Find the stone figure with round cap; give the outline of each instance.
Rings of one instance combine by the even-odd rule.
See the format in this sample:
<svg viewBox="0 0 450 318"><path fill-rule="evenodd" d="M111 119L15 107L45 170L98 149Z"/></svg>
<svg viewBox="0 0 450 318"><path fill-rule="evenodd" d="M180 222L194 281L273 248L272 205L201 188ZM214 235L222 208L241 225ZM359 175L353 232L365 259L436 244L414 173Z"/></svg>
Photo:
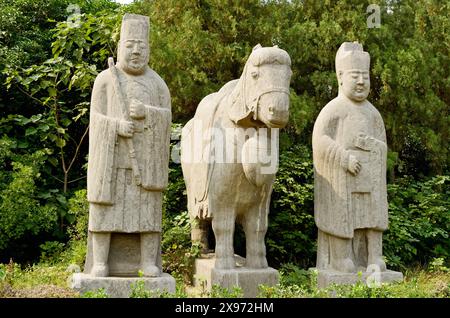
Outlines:
<svg viewBox="0 0 450 318"><path fill-rule="evenodd" d="M370 54L364 51L361 44L345 42L340 47L336 55L336 70L339 87L338 96L327 104L321 111L314 125L312 141L315 178L314 192L315 220L318 230L317 270L329 270L342 273L356 273L357 271L386 273L386 266L382 253L382 234L388 227L388 208L386 186L386 170L387 148L385 128L380 112L367 100L370 90Z"/></svg>

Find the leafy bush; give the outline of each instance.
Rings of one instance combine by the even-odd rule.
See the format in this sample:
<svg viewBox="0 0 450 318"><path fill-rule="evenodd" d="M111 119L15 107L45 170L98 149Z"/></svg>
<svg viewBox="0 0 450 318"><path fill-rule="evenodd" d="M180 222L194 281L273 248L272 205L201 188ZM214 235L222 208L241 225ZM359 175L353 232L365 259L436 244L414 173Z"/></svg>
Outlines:
<svg viewBox="0 0 450 318"><path fill-rule="evenodd" d="M68 204L68 212L69 218L72 224L68 229L69 236L73 240L81 240L86 241L87 239L88 228L89 212L89 204L87 200L87 189L83 189L75 192L73 196L69 199Z"/></svg>
<svg viewBox="0 0 450 318"><path fill-rule="evenodd" d="M164 192L164 199L163 203L164 207L164 218L172 219L183 211L186 211L187 207L187 199L186 188L180 162L180 142L182 125L179 123L172 123L171 144L171 159L169 163L169 183L166 190Z"/></svg>
<svg viewBox="0 0 450 318"><path fill-rule="evenodd" d="M313 168L310 150L306 146L295 145L290 148L280 152L280 164L273 190L269 218L269 229L266 237L269 262L275 265L290 262L303 265L305 267L313 264L315 259L315 249L316 228L313 215Z"/></svg>
<svg viewBox="0 0 450 318"><path fill-rule="evenodd" d="M400 267L410 266L415 263L428 263L434 258L443 258L447 264L450 260L450 241L449 237L450 229L450 204L449 197L450 193L449 186L450 176L437 176L428 180L422 181L415 181L410 178L399 179L396 184L388 184L389 217L389 228L384 235L384 254L391 266Z"/></svg>
<svg viewBox="0 0 450 318"><path fill-rule="evenodd" d="M279 270L280 272L280 284L284 286L299 285L306 285L310 283L311 277L311 271L303 269L292 263L285 263L287 264L282 264Z"/></svg>
<svg viewBox="0 0 450 318"><path fill-rule="evenodd" d="M51 233L57 230L58 211L57 207L51 200L46 203L41 201L42 194L39 190L38 185L38 180L40 177L40 170L45 159L45 151L37 151L29 155L19 156L14 154L16 143L5 137L0 140L0 167L1 171L0 176L0 252L6 248L10 249L10 256L14 255L20 257L19 251L11 251L13 242L15 242L47 233ZM38 250L39 240L35 239L27 243L32 248Z"/></svg>
<svg viewBox="0 0 450 318"><path fill-rule="evenodd" d="M137 282L131 285L131 292L129 297L132 298L150 298L154 297L152 291L148 290L145 288L145 284L143 280L138 280Z"/></svg>
<svg viewBox="0 0 450 318"><path fill-rule="evenodd" d="M55 241L48 241L39 246L41 251L40 262L46 262L51 263L56 262L58 257L60 256L63 251L65 247L65 244L61 242Z"/></svg>
<svg viewBox="0 0 450 318"><path fill-rule="evenodd" d="M182 212L171 220L167 218L163 220L162 254L163 266L164 271L170 273L177 278L181 280L185 283L192 283L193 275L193 270L195 259L200 253L200 246L196 244L191 244L190 233L191 228L188 212Z"/></svg>

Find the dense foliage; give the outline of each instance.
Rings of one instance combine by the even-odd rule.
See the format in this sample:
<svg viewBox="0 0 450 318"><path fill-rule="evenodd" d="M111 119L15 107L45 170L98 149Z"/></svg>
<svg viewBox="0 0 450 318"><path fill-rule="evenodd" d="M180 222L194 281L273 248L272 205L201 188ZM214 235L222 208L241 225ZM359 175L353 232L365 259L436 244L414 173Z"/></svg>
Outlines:
<svg viewBox="0 0 450 318"><path fill-rule="evenodd" d="M122 7L109 0L35 0L0 0L0 262L7 262L11 256L20 261L34 261L42 251L44 258L64 251L68 239L74 262L82 264L87 211L85 187L89 106L91 88L96 75L105 68L108 55L115 57L121 16L126 12L149 15L151 22L151 66L164 78L171 92L174 116L178 128L192 116L201 98L239 76L252 47L260 42L263 46L279 45L291 55L292 65L290 123L281 136L280 168L273 192L267 242L269 261L273 267L291 261L306 267L314 264L316 230L313 218L313 178L310 145L312 126L320 109L338 93L333 58L342 41L360 41L371 55L371 93L368 98L380 111L385 121L389 148L388 160L390 228L385 234L385 252L390 265L400 267L414 261L429 262L435 257L449 262L449 205L448 192L450 76L450 3L437 0L368 1L258 0L236 1L205 0L199 1L165 0L142 0ZM184 184L180 164L170 162L170 185L165 196L165 236L163 240L167 269L185 275L196 252L190 248ZM368 28L366 7L377 2L381 8L381 28ZM70 4L79 6L80 14L76 16ZM181 268L172 268L177 261Z"/></svg>
<svg viewBox="0 0 450 318"><path fill-rule="evenodd" d="M418 262L429 263L434 258L450 261L450 236L450 178L446 176L437 176L427 181L415 182L408 178L404 178L397 183L388 186L389 213L389 228L384 237L384 252L390 264L399 267L404 267Z"/></svg>

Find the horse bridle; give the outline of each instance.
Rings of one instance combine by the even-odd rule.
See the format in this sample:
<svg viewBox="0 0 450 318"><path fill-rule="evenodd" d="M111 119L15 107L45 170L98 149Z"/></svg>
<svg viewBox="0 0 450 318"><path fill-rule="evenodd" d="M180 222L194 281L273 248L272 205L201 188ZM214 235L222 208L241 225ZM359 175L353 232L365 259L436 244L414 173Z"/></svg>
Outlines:
<svg viewBox="0 0 450 318"><path fill-rule="evenodd" d="M250 109L253 113L253 119L256 120L257 120L258 107L260 98L264 95L270 93L274 92L278 92L286 94L289 96L290 92L289 93L289 89L282 87L271 87L264 90L257 96L257 97L253 99Z"/></svg>

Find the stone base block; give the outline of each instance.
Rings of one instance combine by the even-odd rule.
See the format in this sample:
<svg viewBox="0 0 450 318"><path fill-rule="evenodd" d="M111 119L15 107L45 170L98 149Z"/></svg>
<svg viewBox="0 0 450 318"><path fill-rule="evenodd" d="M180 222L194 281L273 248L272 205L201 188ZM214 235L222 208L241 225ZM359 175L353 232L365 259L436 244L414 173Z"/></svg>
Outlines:
<svg viewBox="0 0 450 318"><path fill-rule="evenodd" d="M209 253L207 254L202 254L201 257L196 259L195 262L194 287L204 289L210 291L211 289L212 276L211 272L215 265L215 253ZM236 267L239 268L243 267L245 262L245 258L235 254Z"/></svg>
<svg viewBox="0 0 450 318"><path fill-rule="evenodd" d="M89 275L81 273L77 273L72 276L70 287L79 292L82 293L89 291L96 291L101 288L103 288L108 296L112 298L129 298L131 291L131 285L135 284L139 281L144 281L145 289L153 291L175 293L175 280L171 275L164 273L159 277L93 277Z"/></svg>
<svg viewBox="0 0 450 318"><path fill-rule="evenodd" d="M245 297L255 298L259 292L259 285L273 286L279 283L279 275L278 271L272 268L258 269L251 269L243 267L230 270L212 269L211 276L211 285L218 285L230 289L236 286L241 288Z"/></svg>
<svg viewBox="0 0 450 318"><path fill-rule="evenodd" d="M382 283L401 282L403 279L403 273L389 270L382 272L361 272L361 274L357 273L345 273L332 270L318 270L317 282L318 288L325 288L332 284L345 285L355 284L358 282L362 282L366 284L375 284Z"/></svg>
<svg viewBox="0 0 450 318"><path fill-rule="evenodd" d="M246 259L238 255L235 255L236 268L231 270L225 270L215 269L215 253L210 253L208 254L204 254L195 261L195 267L194 284L196 288L200 288L209 291L211 290L212 285L218 285L222 287L231 289L235 286L241 287L245 297L256 297L259 291L257 287L261 284L271 286L278 284L279 280L279 275L278 271L272 268L260 269L251 269L243 267Z"/></svg>

